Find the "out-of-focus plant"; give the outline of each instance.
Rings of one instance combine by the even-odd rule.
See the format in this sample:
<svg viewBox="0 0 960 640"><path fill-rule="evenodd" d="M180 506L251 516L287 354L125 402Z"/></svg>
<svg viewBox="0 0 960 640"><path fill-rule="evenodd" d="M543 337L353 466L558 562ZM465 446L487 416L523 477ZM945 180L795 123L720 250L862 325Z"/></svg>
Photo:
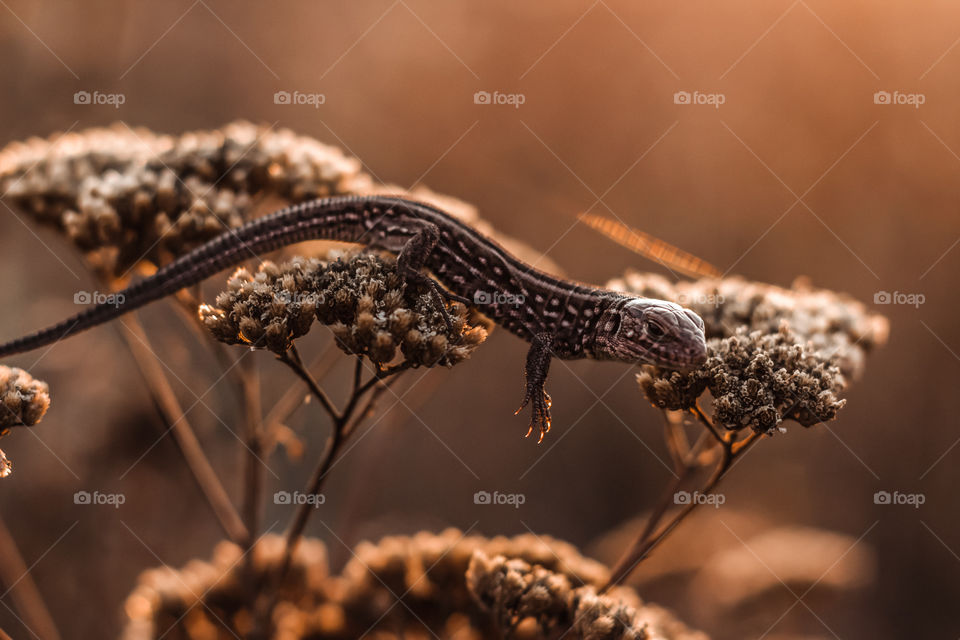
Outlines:
<svg viewBox="0 0 960 640"><path fill-rule="evenodd" d="M277 640L345 640L363 637L384 640L427 637L473 640L496 637L520 640L578 638L597 640L706 640L706 635L689 629L662 608L643 602L631 588L619 588L604 596L596 590L609 576L605 567L582 556L573 546L545 536L528 534L510 538L485 538L450 529L440 534L421 532L412 537L396 536L358 544L341 573L330 575L324 543L306 538L299 545L283 582L277 586L278 601L270 620ZM129 620L123 640L147 640L166 632L189 640L249 637L253 618L245 584L251 578L238 568L244 550L230 542L220 543L210 560L193 560L180 570L166 567L145 571L124 607ZM284 540L278 536L265 536L252 551L254 581L274 574L284 562Z"/></svg>

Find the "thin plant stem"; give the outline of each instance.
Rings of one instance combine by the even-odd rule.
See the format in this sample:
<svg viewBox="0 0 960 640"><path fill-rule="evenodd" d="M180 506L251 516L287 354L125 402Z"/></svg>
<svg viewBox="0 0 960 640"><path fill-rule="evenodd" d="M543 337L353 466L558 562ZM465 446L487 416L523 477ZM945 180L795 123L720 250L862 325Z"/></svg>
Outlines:
<svg viewBox="0 0 960 640"><path fill-rule="evenodd" d="M292 345L290 349L277 357L280 361L288 365L307 385L313 396L317 398L324 410L328 413L335 424L340 420L341 416L332 401L323 389L319 385L304 365L295 345Z"/></svg>
<svg viewBox="0 0 960 640"><path fill-rule="evenodd" d="M160 364L143 326L134 315L124 323L128 330L121 333L144 379L164 422L170 426L180 450L200 489L228 537L237 544L246 545L250 539L250 534L203 450L173 390L166 373Z"/></svg>
<svg viewBox="0 0 960 640"><path fill-rule="evenodd" d="M245 402L246 427L245 431L246 449L246 464L244 486L244 498L243 511L245 524L250 535L250 545L260 529L265 468L263 463L264 443L262 416L260 376L255 360L249 359L242 362L242 390Z"/></svg>
<svg viewBox="0 0 960 640"><path fill-rule="evenodd" d="M360 376L355 376L354 381L355 385L346 408L334 422L333 428L324 450L307 486L306 493L315 496L320 494L329 469L336 460L341 448L360 422L368 416L380 394L388 388L386 384L377 388L359 415L354 418L354 412L359 401L374 385L388 379L390 383L398 379L394 375L410 367L405 362L390 368L380 368L366 383L360 384ZM314 509L311 504L301 504L298 509L288 530L284 561L281 576L287 571L297 544Z"/></svg>
<svg viewBox="0 0 960 640"><path fill-rule="evenodd" d="M674 470L675 474L681 473L685 466L686 458L690 450L690 444L683 430L682 418L676 419L677 412L664 411L664 437L674 465Z"/></svg>
<svg viewBox="0 0 960 640"><path fill-rule="evenodd" d="M305 399L311 397L309 391L305 392L303 388L297 385L291 385L274 404L269 411L263 421L263 432L266 440L265 445L266 450L272 450L276 443L276 433L297 409L304 404ZM312 372L315 379L319 380L339 361L340 351L331 344L306 367Z"/></svg>
<svg viewBox="0 0 960 640"><path fill-rule="evenodd" d="M52 617L13 539L2 518L0 518L0 583L4 584L11 594L17 608L23 617L24 624L41 640L59 640L60 636ZM5 637L10 638L0 630L0 640Z"/></svg>
<svg viewBox="0 0 960 640"><path fill-rule="evenodd" d="M666 513L672 495L697 467L697 457L704 444L704 437L714 437L721 449L722 455L709 478L698 490L703 496L713 492L729 470L736 457L743 454L756 442L762 438L762 434L753 432L737 443L730 437L721 436L712 422L696 404L692 412L707 429L698 441L690 450L684 470L680 477L671 482L666 492L641 533L627 551L614 566L607 584L600 591L604 592L623 583L642 561L699 505L700 501L691 500L678 511L655 534L656 526Z"/></svg>
<svg viewBox="0 0 960 640"><path fill-rule="evenodd" d="M729 439L720 434L713 422L706 415L700 406L699 402L695 402L690 410L707 429L714 438L727 450L729 450Z"/></svg>
<svg viewBox="0 0 960 640"><path fill-rule="evenodd" d="M397 374L409 368L410 364L406 362L386 368L379 367L367 382L362 382L362 356L358 356L353 378L353 386L345 409L340 412L307 369L294 345L277 358L288 366L302 379L330 416L333 422L331 433L306 489L307 495L320 496L327 475L347 439L366 418L373 412L376 401L398 378ZM264 629L277 600L279 588L291 568L293 555L314 509L310 503L299 505L287 530L283 561L273 577L268 577L262 587L271 586L254 606L254 632L251 637L258 638L265 634ZM358 403L372 389L367 401L360 413L355 413Z"/></svg>

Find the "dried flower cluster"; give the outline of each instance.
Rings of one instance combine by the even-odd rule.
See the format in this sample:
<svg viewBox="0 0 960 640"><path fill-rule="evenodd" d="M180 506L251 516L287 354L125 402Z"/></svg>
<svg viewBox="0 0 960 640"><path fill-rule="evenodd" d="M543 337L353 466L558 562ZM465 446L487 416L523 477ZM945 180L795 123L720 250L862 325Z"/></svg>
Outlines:
<svg viewBox="0 0 960 640"><path fill-rule="evenodd" d="M217 339L228 344L243 344L267 348L278 354L286 353L294 339L306 334L315 319L331 327L340 348L349 354L364 355L377 364L390 363L400 351L406 361L415 366L451 366L467 358L486 337L492 326L489 320L458 303L447 305L452 327L448 328L442 312L427 288L406 283L396 270L396 263L372 253L359 253L330 262L299 258L279 266L269 262L263 263L255 275L244 269L239 270L228 280L228 289L217 297L215 306L202 305L200 309L201 319Z"/></svg>
<svg viewBox="0 0 960 640"><path fill-rule="evenodd" d="M272 196L279 201L269 204L269 209L322 196L352 193L398 193L404 190L393 185L376 185L370 175L362 171L361 163L338 149L294 133L237 121L220 129L167 136L122 124L11 144L0 152L0 193L37 220L61 228L106 276L118 276L143 259L160 265L260 213L254 209L261 199ZM475 210L461 201L437 195L422 187L413 191L413 197L427 200L472 223L477 219Z"/></svg>
<svg viewBox="0 0 960 640"><path fill-rule="evenodd" d="M520 559L509 559L504 556L491 557L478 549L466 573L468 587L481 606L493 616L503 637L515 637L515 631L523 624L535 632L535 638L568 637L603 640L663 640L669 638L706 639L702 633L691 631L661 607L643 604L632 590L623 588L614 589L609 595L598 595L593 585L574 587L567 576Z"/></svg>
<svg viewBox="0 0 960 640"><path fill-rule="evenodd" d="M13 426L33 426L42 419L50 405L49 389L47 383L35 379L22 369L0 365L0 436L4 435ZM0 478L5 478L11 475L13 468L12 462L8 459L4 452L0 449Z"/></svg>
<svg viewBox="0 0 960 640"><path fill-rule="evenodd" d="M42 419L50 405L49 389L47 383L35 379L22 369L0 365L0 432L12 426L33 426Z"/></svg>
<svg viewBox="0 0 960 640"><path fill-rule="evenodd" d="M523 593L521 615L536 607L537 615L514 625L511 638L567 637L594 640L624 638L706 640L705 635L689 631L661 608L645 605L627 588L606 597L594 596L593 587L607 576L604 567L581 556L572 545L531 535L488 539L451 529L439 534L423 532L411 537L389 537L376 544L360 543L341 575L329 575L324 544L315 540L303 540L294 555L293 568L278 592L280 600L274 611L272 639L340 640L365 637L387 640L433 636L453 640L477 640L498 636L500 612L492 613L486 604L505 588L501 575L524 582L533 573L556 588L546 596L536 589ZM249 596L249 587L282 560L283 538L268 535L254 548L251 575L243 568L241 548L228 542L219 544L210 562L195 560L179 571L169 568L144 571L125 608L129 620L123 637L127 640L151 639L170 633L185 639L244 637L253 621L244 599ZM636 635L624 635L620 631L628 627L618 621L625 621ZM510 566L510 573L499 571L504 562Z"/></svg>
<svg viewBox="0 0 960 640"><path fill-rule="evenodd" d="M790 290L764 284L748 282L739 277L672 284L660 276L632 272L607 284L613 289L675 301L696 311L704 319L708 343L708 361L699 369L683 374L645 366L637 381L650 402L659 408L675 410L690 409L707 389L713 399L713 421L731 431L749 427L761 433L774 433L788 419L807 427L833 418L845 402L838 397L850 378L860 374L866 354L886 341L887 323L883 317L868 313L862 304L846 296L798 283Z"/></svg>
<svg viewBox="0 0 960 640"><path fill-rule="evenodd" d="M729 338L711 340L708 346L709 357L703 367L688 373L669 372L646 366L637 379L641 388L652 403L661 409L680 410L692 408L705 389L709 389L713 400L713 422L730 430L737 430L749 427L761 433L774 433L784 420L791 419L807 427L833 418L845 402L837 397L844 386L844 378L831 360L820 357L798 341L797 337L785 326L776 333L766 334L760 331L749 333L742 329Z"/></svg>

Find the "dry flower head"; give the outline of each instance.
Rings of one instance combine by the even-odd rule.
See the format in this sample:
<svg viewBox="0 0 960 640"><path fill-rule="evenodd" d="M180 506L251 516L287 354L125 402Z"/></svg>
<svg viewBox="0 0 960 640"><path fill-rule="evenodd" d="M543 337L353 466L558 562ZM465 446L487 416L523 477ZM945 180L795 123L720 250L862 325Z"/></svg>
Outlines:
<svg viewBox="0 0 960 640"><path fill-rule="evenodd" d="M54 226L66 234L106 279L118 277L143 260L159 266L220 234L270 210L324 196L348 194L393 194L406 192L399 186L378 184L357 159L338 149L292 131L238 121L218 129L189 132L176 136L158 134L144 128L132 128L123 123L12 143L0 150L0 193L38 222ZM532 256L531 249L499 234L478 216L474 206L419 186L409 192L411 197L434 204L486 234L495 237L516 254Z"/></svg>
<svg viewBox="0 0 960 640"><path fill-rule="evenodd" d="M663 640L707 640L703 634L691 631L661 608L645 604L628 588L600 597L593 590L607 577L605 567L584 557L570 544L528 534L513 538L469 536L451 528L439 534L424 532L411 536L390 536L376 543L360 543L340 575L330 575L324 543L305 538L294 553L293 569L280 587L280 598L272 618L274 640L345 640L362 636L384 640L438 636L444 640L480 640L498 635L500 627L486 604L500 587L499 563L509 563L513 574L524 583L533 572L554 590L544 596L538 589L528 590L522 599L524 607L537 606L538 617L519 622L510 638L530 640L563 635L569 639L611 640L630 637ZM248 631L251 617L243 597L250 577L241 566L242 550L233 543L219 543L210 561L193 560L180 570L166 568L146 570L126 602L127 624L124 640L143 640L167 631L186 639L228 638ZM283 556L283 538L268 534L256 546L251 567L254 581L275 568ZM616 635L621 628L631 628L639 635ZM540 628L551 629L552 635L542 635ZM394 606L402 593L404 606Z"/></svg>
<svg viewBox="0 0 960 640"><path fill-rule="evenodd" d="M448 328L442 312L426 287L406 283L397 271L395 261L370 253L357 253L331 261L298 258L279 266L271 262L263 262L255 275L241 268L227 281L228 289L219 295L214 306L204 305L200 307L200 318L215 337L225 343L264 347L278 354L286 353L295 339L307 334L315 318L332 329L340 349L349 354L365 356L378 365L388 363L401 353L405 361L415 366L451 366L467 358L485 339L492 325L486 318L458 303L447 305L452 327Z"/></svg>
<svg viewBox="0 0 960 640"><path fill-rule="evenodd" d="M714 424L733 430L748 428L767 435L783 429L783 422L791 419L806 427L834 418L845 402L839 397L850 379L861 374L866 353L885 342L888 328L885 318L867 312L863 305L847 296L812 287L801 280L790 289L750 282L738 277L671 283L661 276L631 272L607 285L613 289L675 301L696 311L704 319L708 345L708 359L701 368L684 374L645 365L637 381L650 402L661 409L678 410L692 409L705 391L711 392Z"/></svg>
<svg viewBox="0 0 960 640"><path fill-rule="evenodd" d="M21 369L0 365L0 432L15 426L32 426L38 423L43 417L50 405L49 389L47 383L33 378L30 374Z"/></svg>

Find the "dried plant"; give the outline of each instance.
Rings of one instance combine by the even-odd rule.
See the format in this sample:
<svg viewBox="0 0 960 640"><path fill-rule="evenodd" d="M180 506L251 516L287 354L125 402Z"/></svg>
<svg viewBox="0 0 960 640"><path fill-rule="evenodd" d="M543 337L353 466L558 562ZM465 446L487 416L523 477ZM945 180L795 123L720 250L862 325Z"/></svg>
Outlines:
<svg viewBox="0 0 960 640"><path fill-rule="evenodd" d="M216 307L200 306L200 319L218 340L225 343L264 347L281 356L288 351L293 341L307 333L315 318L332 329L341 350L350 355L365 356L377 366L392 362L399 350L408 366L451 366L466 359L485 338L493 326L490 321L458 303L450 305L451 327L447 326L443 315L425 284L418 287L407 284L396 270L396 262L367 252L330 262L296 259L279 267L270 262L262 263L255 277L244 269L238 270L228 281L228 290L217 296Z"/></svg>
<svg viewBox="0 0 960 640"><path fill-rule="evenodd" d="M846 402L839 397L851 378L861 375L866 354L886 341L889 325L884 317L868 313L864 305L847 296L816 288L801 279L790 290L734 277L672 284L660 276L632 272L607 284L611 289L676 301L696 311L704 319L708 359L699 369L682 373L645 365L637 378L641 390L651 404L665 411L667 425L666 440L675 464L675 478L632 545L616 565L609 585L621 584L637 566L699 503L685 504L659 529L676 491L699 470L715 463L713 471L698 490L704 495L714 490L737 458L760 439L785 430L784 421L794 421L808 428L833 419ZM682 427L683 415L690 415L705 428L698 440L691 446Z"/></svg>
<svg viewBox="0 0 960 640"><path fill-rule="evenodd" d="M235 121L220 129L169 136L121 124L10 144L0 152L0 192L39 222L59 228L82 250L98 273L108 279L125 275L130 268L145 261L158 266L261 213L264 203L272 209L318 197L343 194L397 194L409 191L395 185L378 184L362 167L360 161L335 148L290 131ZM409 192L414 198L434 204L499 241L520 256L533 253L521 244L500 235L478 216L475 207L419 186Z"/></svg>
<svg viewBox="0 0 960 640"><path fill-rule="evenodd" d="M707 640L703 634L691 631L661 608L643 603L631 589L622 588L607 596L596 596L596 587L608 576L605 567L580 555L571 545L549 538L526 534L513 538L469 536L451 528L439 534L422 532L411 537L391 536L374 543L361 542L339 576L328 572L326 547L319 540L305 539L299 546L285 581L277 588L280 596L272 619L276 640L304 638L336 640L363 637L386 639L428 636L456 640L496 637L523 639L568 637L595 640ZM251 579L240 570L243 549L226 541L218 546L210 561L193 560L180 571L167 567L145 571L124 607L129 619L124 640L137 640L172 634L185 638L223 638L249 634L252 615L246 595ZM272 574L283 561L284 542L279 536L266 536L252 549L254 582Z"/></svg>
<svg viewBox="0 0 960 640"><path fill-rule="evenodd" d="M47 383L35 379L24 370L0 365L0 431L16 426L32 426L38 423L44 416L50 405L49 389Z"/></svg>
<svg viewBox="0 0 960 640"><path fill-rule="evenodd" d="M0 436L5 435L11 427L22 426L32 426L40 422L50 405L49 389L47 383L35 379L24 370L0 365ZM7 478L13 472L13 464L0 449L0 478Z"/></svg>

